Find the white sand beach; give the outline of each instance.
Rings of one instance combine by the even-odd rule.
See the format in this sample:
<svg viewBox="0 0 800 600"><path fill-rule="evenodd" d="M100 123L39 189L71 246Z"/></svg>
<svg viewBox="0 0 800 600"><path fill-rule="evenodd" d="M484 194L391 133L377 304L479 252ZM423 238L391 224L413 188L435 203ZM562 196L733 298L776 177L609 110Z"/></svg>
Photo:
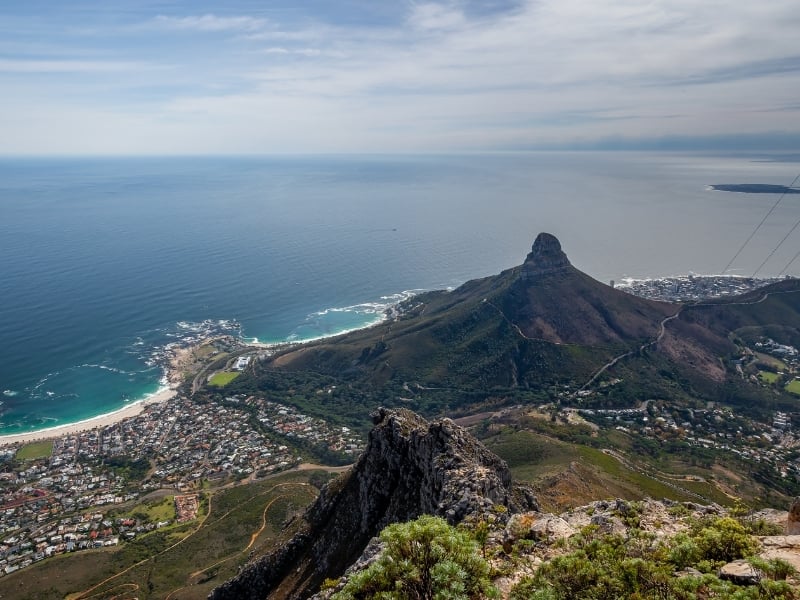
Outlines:
<svg viewBox="0 0 800 600"><path fill-rule="evenodd" d="M178 393L173 387L161 391L140 401L134 403L112 412L74 423L45 429L33 432L0 436L0 447L12 444L46 440L103 427L114 424L139 414L150 404L164 402L174 397Z"/></svg>

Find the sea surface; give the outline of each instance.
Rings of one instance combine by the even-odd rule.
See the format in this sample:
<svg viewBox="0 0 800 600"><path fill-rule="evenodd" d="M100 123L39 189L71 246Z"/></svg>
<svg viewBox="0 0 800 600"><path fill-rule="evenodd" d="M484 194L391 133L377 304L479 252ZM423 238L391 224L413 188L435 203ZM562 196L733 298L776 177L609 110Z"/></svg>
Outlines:
<svg viewBox="0 0 800 600"><path fill-rule="evenodd" d="M380 319L387 307L417 290L447 288L521 263L539 231L556 234L574 265L602 281L633 277L720 273L777 199L775 195L714 192L709 185L748 183L789 185L800 171L799 156L602 153L528 153L460 156L355 156L345 157L1 159L0 168L0 435L55 426L110 412L155 392L162 386L164 345L224 332L264 342L310 339L368 325ZM799 196L787 195L734 263L729 273L751 275L800 218ZM800 231L793 231L758 275L778 275L800 249ZM786 272L800 275L800 258Z"/></svg>

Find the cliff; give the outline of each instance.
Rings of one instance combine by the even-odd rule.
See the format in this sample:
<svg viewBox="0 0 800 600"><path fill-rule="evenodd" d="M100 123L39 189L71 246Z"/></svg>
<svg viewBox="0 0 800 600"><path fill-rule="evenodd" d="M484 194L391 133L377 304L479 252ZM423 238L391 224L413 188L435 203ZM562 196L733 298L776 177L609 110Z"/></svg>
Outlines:
<svg viewBox="0 0 800 600"><path fill-rule="evenodd" d="M281 598L306 598L315 592L325 578L340 576L362 553L371 539L390 523L407 521L423 514L438 515L455 524L470 515L481 514L500 504L512 512L537 508L535 500L527 489L513 486L507 465L465 431L448 419L429 422L410 411L381 409L372 416L375 426L371 432L367 448L351 470L324 488L318 499L306 512L295 536L278 551L251 563L237 577L214 590L210 596L214 600Z"/></svg>
<svg viewBox="0 0 800 600"><path fill-rule="evenodd" d="M542 232L537 237L533 244L531 253L528 254L521 268L520 277L524 280L534 279L538 276L560 272L571 266L566 254L562 250L559 240L554 236L548 233Z"/></svg>

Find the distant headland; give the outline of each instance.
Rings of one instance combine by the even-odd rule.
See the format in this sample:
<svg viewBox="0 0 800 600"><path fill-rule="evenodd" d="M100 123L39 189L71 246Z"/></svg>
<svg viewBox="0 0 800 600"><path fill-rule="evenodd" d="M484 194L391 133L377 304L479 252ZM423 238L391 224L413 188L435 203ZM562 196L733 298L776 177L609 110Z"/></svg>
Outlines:
<svg viewBox="0 0 800 600"><path fill-rule="evenodd" d="M766 184L714 184L709 187L716 191L761 194L800 194L800 188L796 188L782 185Z"/></svg>

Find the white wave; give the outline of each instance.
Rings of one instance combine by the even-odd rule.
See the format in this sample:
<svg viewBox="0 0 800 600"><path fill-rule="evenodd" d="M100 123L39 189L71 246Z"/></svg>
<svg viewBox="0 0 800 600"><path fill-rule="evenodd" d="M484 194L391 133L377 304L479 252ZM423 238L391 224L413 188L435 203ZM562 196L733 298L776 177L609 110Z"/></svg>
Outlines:
<svg viewBox="0 0 800 600"><path fill-rule="evenodd" d="M331 307L309 314L304 323L300 325L286 337L284 343L303 343L342 335L377 325L395 317L397 313L396 309L399 304L425 291L424 289L413 289L379 297L379 301L367 302L341 307ZM297 331L306 328L314 329L320 326L320 320L331 314L344 314L346 313L369 317L369 320L356 326L333 330L310 337L301 336Z"/></svg>
<svg viewBox="0 0 800 600"><path fill-rule="evenodd" d="M3 395L7 397L12 397L16 396L20 393L19 392L14 390L7 389L3 391Z"/></svg>
<svg viewBox="0 0 800 600"><path fill-rule="evenodd" d="M401 292L380 297L380 301L366 302L348 306L340 307L331 307L310 314L309 318L325 316L331 313L377 314L382 313L395 307L400 303L411 298L416 295L425 291L420 288L415 290L406 290Z"/></svg>

